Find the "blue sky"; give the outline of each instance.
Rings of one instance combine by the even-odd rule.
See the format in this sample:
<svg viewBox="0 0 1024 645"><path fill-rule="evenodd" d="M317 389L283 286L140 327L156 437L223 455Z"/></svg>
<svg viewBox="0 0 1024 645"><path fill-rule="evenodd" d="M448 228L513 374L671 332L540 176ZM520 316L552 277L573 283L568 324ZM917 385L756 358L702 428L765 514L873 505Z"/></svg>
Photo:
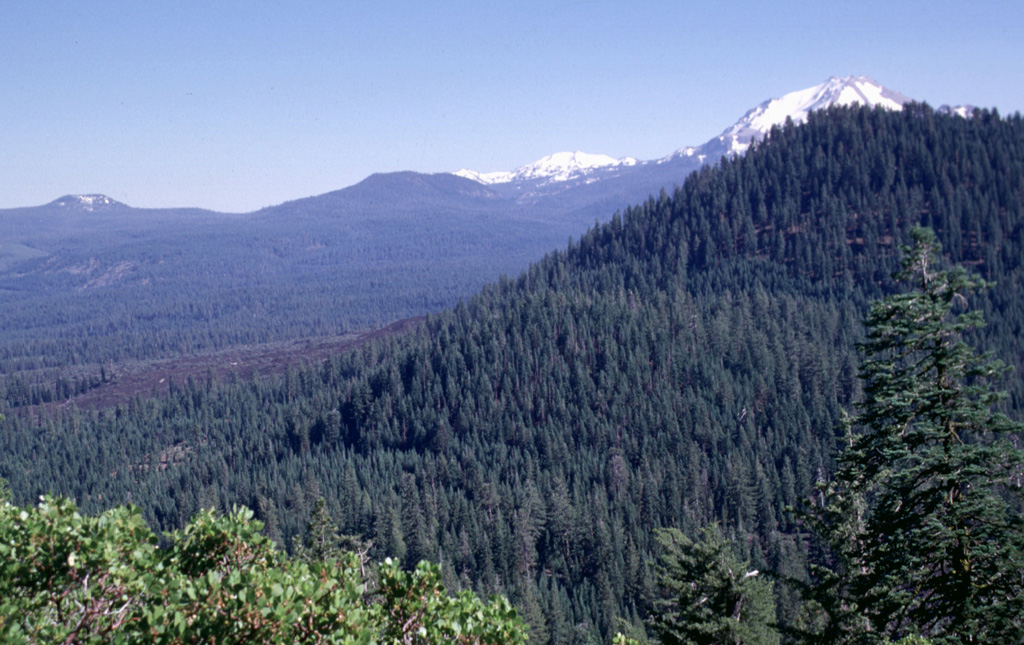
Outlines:
<svg viewBox="0 0 1024 645"><path fill-rule="evenodd" d="M828 76L864 75L931 105L969 103L1010 113L1024 110L1024 3L1007 1L717 2L587 0L528 2L319 1L281 2L104 2L0 0L0 208L42 204L68 193L99 192L138 207L192 206L240 212L342 188L380 171L508 170L559 150L572 150L649 159L708 140L761 101L823 82Z"/></svg>

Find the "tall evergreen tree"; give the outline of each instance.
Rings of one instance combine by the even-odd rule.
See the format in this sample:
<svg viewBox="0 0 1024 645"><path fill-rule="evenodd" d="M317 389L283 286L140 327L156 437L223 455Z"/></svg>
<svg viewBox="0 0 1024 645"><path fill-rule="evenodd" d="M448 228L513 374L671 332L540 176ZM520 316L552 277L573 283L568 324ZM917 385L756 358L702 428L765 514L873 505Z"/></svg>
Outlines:
<svg viewBox="0 0 1024 645"><path fill-rule="evenodd" d="M656 600L652 626L664 644L740 644L777 645L780 636L774 629L775 607L771 584L756 570L748 570L747 564L736 557L733 544L724 537L717 525L708 525L697 540L692 540L677 529L665 529L657 531L657 540L662 549L657 571L661 597Z"/></svg>
<svg viewBox="0 0 1024 645"><path fill-rule="evenodd" d="M990 381L1005 373L1004 365L987 354L977 355L961 338L966 332L983 324L980 312L955 313L965 305L967 295L988 285L960 268L945 271L935 268L941 249L930 229L914 229L899 278L912 284L914 289L873 303L867 318L867 340L860 346L867 357L860 374L865 384L865 397L846 450L839 456L834 482L828 487L829 505L815 516L839 564L826 584L834 593L824 604L833 611L832 640L856 640L903 636L918 631L936 642L1021 642L1024 637L1024 530L1019 503L1019 487L1011 484L1024 466L1024 455L1007 440L1023 428L994 409L1002 394L991 389Z"/></svg>

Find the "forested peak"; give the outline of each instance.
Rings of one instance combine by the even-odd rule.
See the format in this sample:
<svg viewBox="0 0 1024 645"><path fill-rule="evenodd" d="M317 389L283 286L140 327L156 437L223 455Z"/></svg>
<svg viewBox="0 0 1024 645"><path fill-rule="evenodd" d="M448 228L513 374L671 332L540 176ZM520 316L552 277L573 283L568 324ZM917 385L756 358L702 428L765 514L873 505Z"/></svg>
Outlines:
<svg viewBox="0 0 1024 645"><path fill-rule="evenodd" d="M408 171L385 173L374 173L349 189L354 192L359 191L376 194L386 194L393 191L403 192L412 188L416 189L443 192L454 190L465 190L468 186L480 191L475 182L468 181L464 178L455 176L449 173L440 173L428 174Z"/></svg>
<svg viewBox="0 0 1024 645"><path fill-rule="evenodd" d="M475 181L447 173L428 174L410 171L375 173L355 185L321 195L305 198L262 209L260 213L295 214L299 215L324 214L334 217L349 215L346 209L354 206L359 209L395 208L404 209L425 204L439 210L464 208L468 205L489 201L501 197L494 190Z"/></svg>
<svg viewBox="0 0 1024 645"><path fill-rule="evenodd" d="M1019 239L1024 131L1019 115L1003 120L994 111L976 110L972 119L939 113L923 103L910 103L901 112L857 106L836 106L810 113L806 125L791 123L771 129L770 136L741 157L729 158L691 175L672 195L664 193L597 226L562 256L552 256L548 263L563 262L591 270L609 264L628 269L625 284L648 281L660 271L687 272L699 282L716 281L715 272L744 263L751 278L764 282L784 275L788 282L813 289L848 288L851 284L877 285L886 284L895 268L895 253L910 227L922 223L934 229L952 259L972 263L993 278L1020 261L1007 253L1004 241ZM962 210L965 199L978 199L977 213ZM553 270L542 263L533 272Z"/></svg>

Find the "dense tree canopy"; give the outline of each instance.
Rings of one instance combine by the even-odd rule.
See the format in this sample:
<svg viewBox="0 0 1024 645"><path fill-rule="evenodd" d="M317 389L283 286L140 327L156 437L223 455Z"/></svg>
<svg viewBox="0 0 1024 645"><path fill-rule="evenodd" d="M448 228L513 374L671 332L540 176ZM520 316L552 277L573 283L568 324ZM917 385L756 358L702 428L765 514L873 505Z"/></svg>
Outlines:
<svg viewBox="0 0 1024 645"><path fill-rule="evenodd" d="M1020 642L1024 635L1024 530L1019 481L1024 469L1024 453L1010 441L1020 439L1024 427L993 408L1002 395L991 390L991 381L1005 372L1004 364L988 355L978 355L962 340L964 333L983 324L978 311L957 313L984 283L960 268L944 271L937 266L940 249L931 230L915 229L899 277L913 288L874 303L867 318L867 338L861 346L867 357L861 372L866 396L853 423L856 430L839 458L834 483L827 488L830 506L819 511L815 520L835 555L836 569L824 576L821 593L834 596L821 604L833 612L827 634L837 640L903 635L919 631L937 642Z"/></svg>
<svg viewBox="0 0 1024 645"><path fill-rule="evenodd" d="M692 539L714 522L750 568L803 578L819 553L787 511L831 478L843 413L863 398L856 348L868 302L895 292L900 247L916 224L932 226L949 259L998 284L971 302L991 324L962 332L966 341L1023 368L1024 280L1024 122L981 110L968 120L914 105L898 113L845 107L811 115L806 125L778 128L745 155L693 175L672 195L664 193L597 226L577 242L426 322L411 334L266 380L176 382L167 397L136 399L115 408L38 413L12 402L0 427L0 471L20 504L49 491L73 496L88 513L131 501L155 530L181 529L200 508L249 505L278 545L295 545L319 497L341 532L370 544L373 558L393 557L407 567L425 558L439 563L446 588L505 593L521 610L536 642L579 643L608 638L625 623L639 631L655 589L656 528L675 527ZM1024 384L1014 378L996 408L1015 417L1024 409ZM779 621L797 622L797 597L777 585ZM25 402L19 389L6 400Z"/></svg>

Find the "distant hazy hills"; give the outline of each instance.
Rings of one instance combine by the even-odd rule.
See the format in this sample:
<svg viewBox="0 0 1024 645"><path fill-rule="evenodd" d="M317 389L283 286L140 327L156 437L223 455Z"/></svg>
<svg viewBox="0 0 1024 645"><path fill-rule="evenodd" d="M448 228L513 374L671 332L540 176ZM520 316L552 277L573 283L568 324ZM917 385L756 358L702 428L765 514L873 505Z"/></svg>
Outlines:
<svg viewBox="0 0 1024 645"><path fill-rule="evenodd" d="M266 208L258 212L334 211L353 208L374 210L385 204L402 208L421 206L465 207L467 203L511 200L538 205L547 199L577 188L573 196L579 202L566 204L574 211L587 206L592 201L585 196L608 194L608 182L617 183L617 190L629 195L623 206L633 204L667 185L663 182L678 183L690 172L727 154L744 152L753 140L760 139L774 126L784 124L788 118L802 123L809 112L837 105L860 104L898 110L911 99L898 92L884 87L867 76L832 78L821 84L766 101L752 109L719 136L701 145L683 147L662 158L644 161L629 157L617 159L605 155L580 152L558 152L510 171L482 172L465 169L452 173L427 174L410 172L376 174L349 188ZM88 212L117 210L126 206L104 195L68 195L52 202L50 207L77 208ZM474 186L455 180L451 176L472 180Z"/></svg>
<svg viewBox="0 0 1024 645"><path fill-rule="evenodd" d="M376 174L344 189L243 214L227 214L195 209L135 209L103 195L68 195L43 206L0 210L0 303L9 311L13 299L25 313L0 320L0 368L5 357L29 366L39 349L11 349L10 343L36 343L51 336L77 348L62 359L63 363L109 360L105 347L119 346L118 357L147 357L365 328L447 307L503 274L514 274L611 214L679 184L693 171L726 155L741 153L776 124L805 119L808 112L834 105L861 104L897 109L909 99L864 77L832 78L822 84L761 103L717 137L699 146L681 148L661 159L642 161L582 153L559 153L509 172L399 173ZM159 344L114 342L123 334L147 336L157 330L165 337Z"/></svg>
<svg viewBox="0 0 1024 645"><path fill-rule="evenodd" d="M454 173L501 190L504 195L534 204L555 198L572 213L593 208L606 209L608 205L620 202L619 207L635 203L665 187L680 183L689 173L703 165L716 162L724 155L744 153L752 141L763 138L773 126L783 125L788 118L799 123L805 121L808 113L835 105L866 105L898 110L910 99L896 91L885 88L866 76L840 78L834 77L819 85L769 100L750 110L738 121L718 136L699 146L683 147L662 158L644 161L628 157L617 160L607 156L582 153L557 153L509 172L481 173L467 169Z"/></svg>
<svg viewBox="0 0 1024 645"><path fill-rule="evenodd" d="M453 173L425 174L410 172L376 174L349 188L264 209L258 213L295 216L327 215L357 220L398 213L429 218L441 213L475 213L512 222L530 221L542 225L544 230L522 235L539 245L526 251L526 257L537 258L547 251L561 247L568 235L578 236L597 219L606 219L616 210L634 205L665 188L669 190L697 168L718 161L723 155L743 153L754 140L762 138L773 126L784 124L788 118L802 123L809 112L835 105L863 104L897 110L910 99L863 76L842 78L834 77L819 85L762 102L717 137L701 145L681 148L662 158L643 162L629 156L618 160L605 155L580 152L558 152L510 171L480 172L465 169Z"/></svg>

